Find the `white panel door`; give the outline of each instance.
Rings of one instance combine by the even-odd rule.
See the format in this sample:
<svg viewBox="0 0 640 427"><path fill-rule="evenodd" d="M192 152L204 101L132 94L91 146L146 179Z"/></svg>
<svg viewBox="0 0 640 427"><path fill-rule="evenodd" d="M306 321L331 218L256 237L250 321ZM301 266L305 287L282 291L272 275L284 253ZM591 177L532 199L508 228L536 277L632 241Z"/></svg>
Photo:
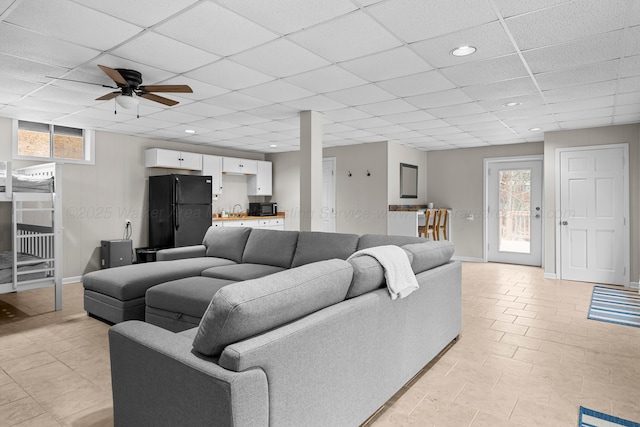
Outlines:
<svg viewBox="0 0 640 427"><path fill-rule="evenodd" d="M542 223L543 219L542 204L542 160L519 160L509 161L496 160L487 163L487 200L488 204L487 237L488 242L487 253L487 261L527 265L540 266L542 257Z"/></svg>
<svg viewBox="0 0 640 427"><path fill-rule="evenodd" d="M336 232L336 216L335 207L336 203L335 198L335 158L325 158L323 161L323 191L322 195L323 199L321 216L322 224L322 231L327 232Z"/></svg>
<svg viewBox="0 0 640 427"><path fill-rule="evenodd" d="M577 151L564 151L560 153L560 258L562 279L621 285L628 284L627 272L628 258L628 227L626 219L628 208L628 194L625 190L625 182L628 176L625 149L621 147L615 148L589 149Z"/></svg>

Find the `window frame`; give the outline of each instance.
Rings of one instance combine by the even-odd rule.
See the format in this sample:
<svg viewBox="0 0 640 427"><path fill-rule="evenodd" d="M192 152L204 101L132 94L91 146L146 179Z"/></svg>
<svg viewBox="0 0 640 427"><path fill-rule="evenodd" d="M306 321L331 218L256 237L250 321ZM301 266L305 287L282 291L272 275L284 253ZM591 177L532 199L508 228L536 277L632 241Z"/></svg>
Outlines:
<svg viewBox="0 0 640 427"><path fill-rule="evenodd" d="M26 160L50 162L95 165L95 156L95 133L92 129L76 128L81 130L83 135L83 149L84 159L82 160L63 158L58 158L53 156L53 130L56 124L52 123L41 123L44 125L48 126L50 131L50 153L49 157L30 156L19 155L18 146L18 141L19 119L12 119L12 156L13 160ZM57 126L68 127L70 126L57 125ZM26 122L31 120L22 120Z"/></svg>

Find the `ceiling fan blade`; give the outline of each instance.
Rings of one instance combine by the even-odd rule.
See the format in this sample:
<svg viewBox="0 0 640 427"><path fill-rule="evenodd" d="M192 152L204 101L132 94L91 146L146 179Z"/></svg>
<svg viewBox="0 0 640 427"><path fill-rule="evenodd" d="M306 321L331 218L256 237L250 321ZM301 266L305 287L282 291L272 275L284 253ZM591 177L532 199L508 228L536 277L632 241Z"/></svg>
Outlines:
<svg viewBox="0 0 640 427"><path fill-rule="evenodd" d="M138 93L138 96L169 106L173 106L179 103L178 101L172 100L164 97L149 93L145 93L141 92L142 93Z"/></svg>
<svg viewBox="0 0 640 427"><path fill-rule="evenodd" d="M72 82L81 83L99 86L103 87L108 88L118 89L119 88L107 85L105 85L100 83L96 83L71 79L64 78L58 77L46 76L44 77L49 78L57 80L67 81Z"/></svg>
<svg viewBox="0 0 640 427"><path fill-rule="evenodd" d="M144 86L140 86L139 89L146 92L163 92L184 93L193 93L193 90L187 85L146 85Z"/></svg>
<svg viewBox="0 0 640 427"><path fill-rule="evenodd" d="M122 94L121 93L120 91L119 91L115 91L117 92L112 92L95 99L99 101L112 99Z"/></svg>
<svg viewBox="0 0 640 427"><path fill-rule="evenodd" d="M129 86L129 84L125 78L116 70L102 65L98 65L99 68L104 72L115 82L122 85Z"/></svg>

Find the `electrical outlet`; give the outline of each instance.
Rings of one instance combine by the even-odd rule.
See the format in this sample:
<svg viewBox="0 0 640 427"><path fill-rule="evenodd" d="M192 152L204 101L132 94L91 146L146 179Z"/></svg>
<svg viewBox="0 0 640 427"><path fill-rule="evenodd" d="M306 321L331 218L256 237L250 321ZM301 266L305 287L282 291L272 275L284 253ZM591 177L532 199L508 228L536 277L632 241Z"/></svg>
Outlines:
<svg viewBox="0 0 640 427"><path fill-rule="evenodd" d="M125 219L125 226L127 226L131 225L131 221L129 219Z"/></svg>

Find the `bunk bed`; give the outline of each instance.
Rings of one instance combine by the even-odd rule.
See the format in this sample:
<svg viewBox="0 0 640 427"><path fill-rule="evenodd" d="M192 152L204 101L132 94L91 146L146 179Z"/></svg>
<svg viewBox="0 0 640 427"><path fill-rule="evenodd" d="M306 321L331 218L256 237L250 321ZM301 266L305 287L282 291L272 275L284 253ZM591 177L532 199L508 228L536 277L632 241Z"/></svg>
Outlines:
<svg viewBox="0 0 640 427"><path fill-rule="evenodd" d="M12 203L12 251L0 251L0 294L51 286L55 288L55 310L62 310L62 182L61 177L62 165L54 163L43 164L12 170L11 162L0 162L0 202Z"/></svg>

